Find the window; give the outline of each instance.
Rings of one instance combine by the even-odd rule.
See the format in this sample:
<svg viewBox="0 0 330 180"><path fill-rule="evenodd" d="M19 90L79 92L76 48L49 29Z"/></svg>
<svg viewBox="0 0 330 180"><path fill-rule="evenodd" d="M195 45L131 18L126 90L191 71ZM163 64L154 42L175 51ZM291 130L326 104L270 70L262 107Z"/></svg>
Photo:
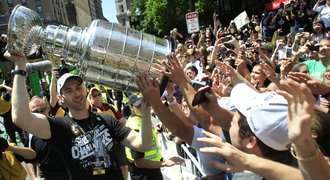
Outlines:
<svg viewBox="0 0 330 180"><path fill-rule="evenodd" d="M21 0L22 5L27 5L27 0Z"/></svg>
<svg viewBox="0 0 330 180"><path fill-rule="evenodd" d="M41 5L37 5L36 8L38 13L42 13L43 11L43 9Z"/></svg>

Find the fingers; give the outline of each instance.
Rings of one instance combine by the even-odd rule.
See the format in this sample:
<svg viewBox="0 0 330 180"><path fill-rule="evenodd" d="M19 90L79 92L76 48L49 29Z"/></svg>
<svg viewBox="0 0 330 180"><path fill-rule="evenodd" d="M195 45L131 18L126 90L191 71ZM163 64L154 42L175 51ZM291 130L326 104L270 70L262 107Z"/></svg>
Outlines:
<svg viewBox="0 0 330 180"><path fill-rule="evenodd" d="M210 165L215 168L221 170L228 172L232 172L232 169L230 165L216 161L210 161Z"/></svg>

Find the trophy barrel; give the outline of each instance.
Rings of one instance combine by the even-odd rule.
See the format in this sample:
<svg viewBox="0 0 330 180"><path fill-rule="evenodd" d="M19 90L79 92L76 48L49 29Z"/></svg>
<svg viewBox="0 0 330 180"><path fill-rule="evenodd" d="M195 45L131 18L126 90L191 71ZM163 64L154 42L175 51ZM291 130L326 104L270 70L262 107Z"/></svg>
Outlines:
<svg viewBox="0 0 330 180"><path fill-rule="evenodd" d="M82 56L82 65L80 71L80 75L87 81L102 84L123 91L137 92L138 89L135 83L136 75L142 73L148 73L150 77L161 79L162 75L156 70L160 67L157 63L166 58L166 55L171 52L170 43L168 40L159 38L152 35L140 32L126 27L100 20L94 20L86 33L90 35L90 38L86 39L81 48L86 49L86 50Z"/></svg>

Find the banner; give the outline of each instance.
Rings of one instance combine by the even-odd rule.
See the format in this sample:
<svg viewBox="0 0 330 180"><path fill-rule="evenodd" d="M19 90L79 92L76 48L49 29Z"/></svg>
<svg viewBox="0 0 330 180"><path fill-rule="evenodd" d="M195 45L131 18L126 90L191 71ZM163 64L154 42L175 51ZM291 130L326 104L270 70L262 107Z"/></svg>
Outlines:
<svg viewBox="0 0 330 180"><path fill-rule="evenodd" d="M280 7L280 3L284 3L284 5L289 4L291 0L268 0L264 1L265 3L265 8L270 11L273 10L279 9Z"/></svg>
<svg viewBox="0 0 330 180"><path fill-rule="evenodd" d="M250 22L249 18L245 10L244 12L240 13L234 20L234 22L236 26L237 29L239 29L245 25Z"/></svg>

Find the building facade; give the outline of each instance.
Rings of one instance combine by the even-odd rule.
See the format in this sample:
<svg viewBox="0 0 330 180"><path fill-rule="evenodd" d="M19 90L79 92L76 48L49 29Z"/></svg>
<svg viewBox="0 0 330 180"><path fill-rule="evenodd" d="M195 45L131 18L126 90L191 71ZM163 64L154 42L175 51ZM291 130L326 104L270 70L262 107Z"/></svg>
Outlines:
<svg viewBox="0 0 330 180"><path fill-rule="evenodd" d="M129 14L129 10L130 4L131 4L133 0L115 0L116 10L117 13L116 16L117 19L119 24L130 27Z"/></svg>
<svg viewBox="0 0 330 180"><path fill-rule="evenodd" d="M0 33L7 33L7 26L10 15L12 11L17 4L23 5L37 12L45 25L53 24L58 26L59 24L69 26L69 27L74 26L86 27L90 25L91 21L95 19L102 19L106 20L103 15L102 6L101 7L102 0L0 0Z"/></svg>

